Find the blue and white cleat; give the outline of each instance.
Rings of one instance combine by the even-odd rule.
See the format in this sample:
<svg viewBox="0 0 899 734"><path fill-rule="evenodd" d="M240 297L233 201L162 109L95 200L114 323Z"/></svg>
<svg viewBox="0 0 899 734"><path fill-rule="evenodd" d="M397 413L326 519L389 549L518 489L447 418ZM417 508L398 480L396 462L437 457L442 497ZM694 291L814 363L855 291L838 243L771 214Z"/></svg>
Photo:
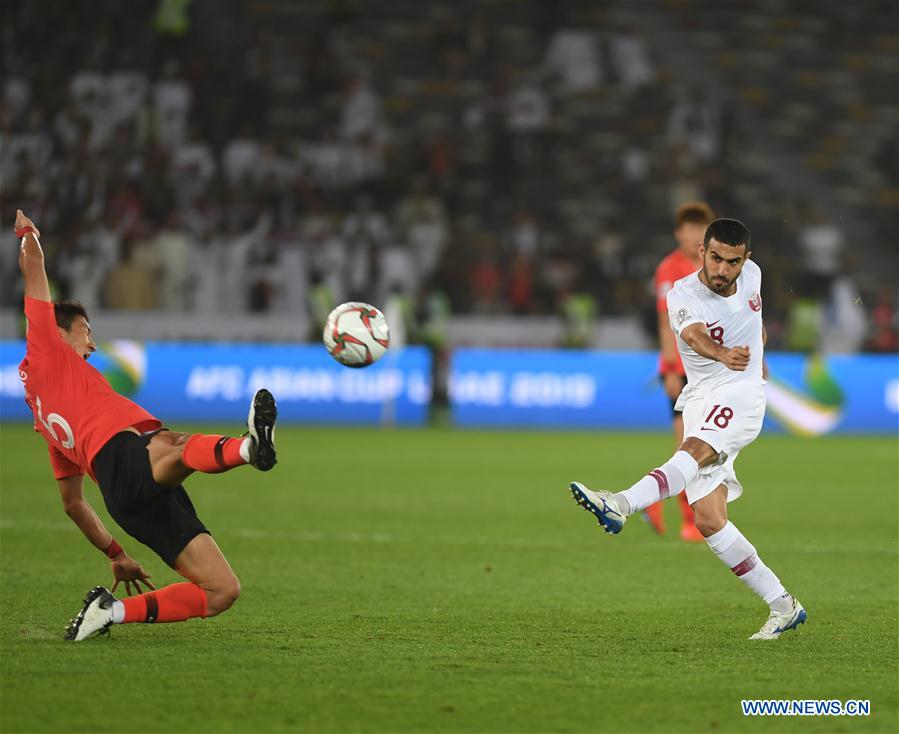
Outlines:
<svg viewBox="0 0 899 734"><path fill-rule="evenodd" d="M805 610L796 598L792 596L792 605L790 610L786 612L772 611L760 631L748 639L769 640L778 639L783 632L797 628L800 624L804 624L808 618Z"/></svg>
<svg viewBox="0 0 899 734"><path fill-rule="evenodd" d="M621 512L612 493L605 491L595 492L578 482L572 482L569 487L575 501L583 508L593 514L606 533L615 534L620 533L628 517Z"/></svg>

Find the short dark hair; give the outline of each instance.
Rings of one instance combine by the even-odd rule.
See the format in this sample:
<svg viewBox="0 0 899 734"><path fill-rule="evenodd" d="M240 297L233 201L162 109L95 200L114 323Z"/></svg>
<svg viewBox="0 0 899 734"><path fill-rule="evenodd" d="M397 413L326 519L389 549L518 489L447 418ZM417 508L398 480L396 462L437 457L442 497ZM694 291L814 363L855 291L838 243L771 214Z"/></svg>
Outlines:
<svg viewBox="0 0 899 734"><path fill-rule="evenodd" d="M89 318L85 308L80 302L72 300L54 301L54 310L57 326L69 332L76 317L81 316L88 322Z"/></svg>
<svg viewBox="0 0 899 734"><path fill-rule="evenodd" d="M683 204L678 207L675 214L675 229L686 223L693 223L707 225L714 219L714 214L712 209L706 202L698 201L691 201Z"/></svg>
<svg viewBox="0 0 899 734"><path fill-rule="evenodd" d="M707 227L704 237L704 245L708 246L711 239L714 239L723 244L734 246L744 245L748 251L750 247L751 234L748 228L738 220L721 218L714 221Z"/></svg>

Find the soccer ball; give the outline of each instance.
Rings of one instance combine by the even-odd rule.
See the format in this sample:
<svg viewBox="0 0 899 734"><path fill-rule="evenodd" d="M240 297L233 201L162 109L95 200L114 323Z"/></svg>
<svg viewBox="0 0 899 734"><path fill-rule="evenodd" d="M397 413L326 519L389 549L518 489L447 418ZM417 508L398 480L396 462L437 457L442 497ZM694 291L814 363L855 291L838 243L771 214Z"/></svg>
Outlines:
<svg viewBox="0 0 899 734"><path fill-rule="evenodd" d="M389 347L389 328L385 317L381 311L367 303L349 302L338 306L329 314L323 333L324 345L331 356L345 366L356 368L366 367L379 359Z"/></svg>

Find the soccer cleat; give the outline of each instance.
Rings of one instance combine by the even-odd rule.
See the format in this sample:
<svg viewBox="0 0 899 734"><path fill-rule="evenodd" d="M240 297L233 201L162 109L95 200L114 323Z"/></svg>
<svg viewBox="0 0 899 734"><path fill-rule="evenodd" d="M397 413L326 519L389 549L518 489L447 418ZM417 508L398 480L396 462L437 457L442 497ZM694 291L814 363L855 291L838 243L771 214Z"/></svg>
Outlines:
<svg viewBox="0 0 899 734"><path fill-rule="evenodd" d="M620 533L627 518L619 509L612 493L607 491L593 492L578 482L572 482L569 487L573 497L580 506L594 515L606 533L615 534Z"/></svg>
<svg viewBox="0 0 899 734"><path fill-rule="evenodd" d="M79 614L70 621L66 627L64 639L71 641L82 641L95 635L108 634L108 629L113 622L112 607L116 599L106 588L98 586L90 590L84 600L84 605Z"/></svg>
<svg viewBox="0 0 899 734"><path fill-rule="evenodd" d="M255 392L247 420L248 432L251 439L249 448L250 464L262 471L269 471L277 462L274 442L275 425L277 418L277 409L275 399L267 389L263 388Z"/></svg>
<svg viewBox="0 0 899 734"><path fill-rule="evenodd" d="M795 597L791 597L792 602L791 609L786 612L772 611L760 631L753 635L748 639L765 640L777 639L783 632L797 628L799 624L804 624L807 619L806 611Z"/></svg>

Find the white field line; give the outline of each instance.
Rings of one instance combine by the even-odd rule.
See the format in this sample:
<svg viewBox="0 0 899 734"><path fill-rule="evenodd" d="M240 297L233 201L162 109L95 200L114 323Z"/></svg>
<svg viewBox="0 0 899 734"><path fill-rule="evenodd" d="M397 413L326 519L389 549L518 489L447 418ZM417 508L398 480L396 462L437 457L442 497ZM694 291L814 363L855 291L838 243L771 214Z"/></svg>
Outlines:
<svg viewBox="0 0 899 734"><path fill-rule="evenodd" d="M447 545L454 546L492 546L522 548L570 549L573 543L584 544L584 539L568 541L535 537L529 538L499 535L493 536L473 536L449 535L421 537L372 532L327 533L309 530L290 531L253 528L222 528L213 530L216 536L235 536L242 539L263 540L282 540L307 543L330 542L353 544L385 544L431 546ZM892 546L878 546L864 547L840 545L774 544L765 546L765 550L781 553L797 553L805 555L858 555L873 554L891 557L899 556L899 548ZM5 518L0 521L0 530L18 530L52 532L77 532L77 527L71 522L49 521L19 522ZM628 547L642 552L647 551L678 552L696 547L704 547L699 544L666 543L654 538L627 541Z"/></svg>

